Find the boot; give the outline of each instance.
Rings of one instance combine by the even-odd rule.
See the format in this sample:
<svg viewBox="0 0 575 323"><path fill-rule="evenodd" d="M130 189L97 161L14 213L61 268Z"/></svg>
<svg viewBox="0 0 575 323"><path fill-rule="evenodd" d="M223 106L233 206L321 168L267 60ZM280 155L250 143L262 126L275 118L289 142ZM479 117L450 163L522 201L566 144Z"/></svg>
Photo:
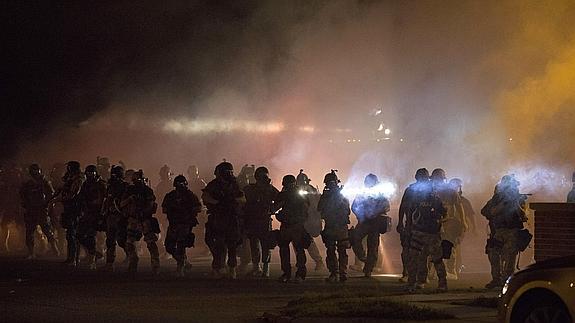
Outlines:
<svg viewBox="0 0 575 323"><path fill-rule="evenodd" d="M252 267L251 275L257 277L263 276L262 275L263 272L261 266L258 262L258 264L253 264Z"/></svg>
<svg viewBox="0 0 575 323"><path fill-rule="evenodd" d="M96 256L95 254L91 254L87 256L88 264L88 268L91 270L96 270Z"/></svg>
<svg viewBox="0 0 575 323"><path fill-rule="evenodd" d="M50 246L51 252L55 257L59 257L60 255L60 253L56 240L51 240L50 242Z"/></svg>
<svg viewBox="0 0 575 323"><path fill-rule="evenodd" d="M210 274L211 278L216 279L220 279L222 278L222 274L220 269L212 269L211 273Z"/></svg>
<svg viewBox="0 0 575 323"><path fill-rule="evenodd" d="M283 283L286 283L290 281L291 277L292 276L286 273L284 273L278 280Z"/></svg>
<svg viewBox="0 0 575 323"><path fill-rule="evenodd" d="M446 292L448 290L447 285L447 281L446 279L442 279L440 280L439 281L437 291L440 292Z"/></svg>
<svg viewBox="0 0 575 323"><path fill-rule="evenodd" d="M177 268L177 276L181 278L185 277L185 270L184 272L185 265L182 263L178 263Z"/></svg>
<svg viewBox="0 0 575 323"><path fill-rule="evenodd" d="M237 277L237 272L235 267L228 267L228 275L230 279L235 280Z"/></svg>
<svg viewBox="0 0 575 323"><path fill-rule="evenodd" d="M326 282L331 283L336 283L338 281L338 277L337 273L333 272L332 272L328 278L327 277Z"/></svg>
<svg viewBox="0 0 575 323"><path fill-rule="evenodd" d="M271 277L270 276L270 274L269 263L263 263L262 273L262 277L267 278Z"/></svg>
<svg viewBox="0 0 575 323"><path fill-rule="evenodd" d="M339 278L339 282L344 283L346 280L347 282L347 274L345 273L340 273Z"/></svg>

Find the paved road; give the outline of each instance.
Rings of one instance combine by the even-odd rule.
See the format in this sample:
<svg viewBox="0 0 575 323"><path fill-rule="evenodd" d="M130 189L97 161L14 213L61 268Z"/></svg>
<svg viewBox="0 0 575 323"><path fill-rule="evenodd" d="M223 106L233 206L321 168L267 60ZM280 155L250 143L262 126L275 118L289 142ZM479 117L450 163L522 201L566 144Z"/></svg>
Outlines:
<svg viewBox="0 0 575 323"><path fill-rule="evenodd" d="M122 272L123 268L114 273L68 268L55 259L46 259L27 261L19 257L0 257L0 321L6 322L25 321L76 321L137 321L141 322L162 321L166 322L181 321L209 322L252 321L266 312L275 312L290 300L309 292L333 293L345 289L353 291L374 289L399 299L414 297L405 295L402 284L394 276L382 276L369 280L361 278L359 272L344 285L332 285L324 283L325 273L310 273L309 277L303 284L281 284L274 278L279 276L279 264L272 264L272 280L242 278L234 281L209 279L209 261L205 258L193 258L194 268L187 278L178 278L174 275L175 267L174 263L164 264L160 276L153 276L145 265L135 280L129 280ZM467 291L477 291L488 279L487 274L467 274L459 281L450 283L451 295L456 298L472 298L483 293ZM493 321L495 313L491 310L477 316L469 315L470 311L457 309L467 315L465 321ZM428 299L416 299L411 301L448 305L449 297L424 296ZM144 257L140 263L148 262Z"/></svg>

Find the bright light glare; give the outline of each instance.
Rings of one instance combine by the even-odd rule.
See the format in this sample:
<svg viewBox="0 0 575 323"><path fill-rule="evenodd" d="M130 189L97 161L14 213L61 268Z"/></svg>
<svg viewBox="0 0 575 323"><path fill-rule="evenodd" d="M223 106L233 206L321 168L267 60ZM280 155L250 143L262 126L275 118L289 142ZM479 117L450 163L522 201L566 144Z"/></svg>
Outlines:
<svg viewBox="0 0 575 323"><path fill-rule="evenodd" d="M343 195L350 199L354 198L358 195L374 196L382 195L386 197L386 198L390 198L395 195L398 186L394 183L386 181L381 182L375 186L370 188L363 187L345 186L341 191Z"/></svg>
<svg viewBox="0 0 575 323"><path fill-rule="evenodd" d="M303 132L310 133L311 133L315 132L315 128L311 126L301 126L303 127L299 127L299 130Z"/></svg>
<svg viewBox="0 0 575 323"><path fill-rule="evenodd" d="M384 131L385 136L386 135L390 135L391 134L391 130L388 128L387 127Z"/></svg>
<svg viewBox="0 0 575 323"><path fill-rule="evenodd" d="M272 122L249 120L217 119L185 120L170 120L166 122L163 127L163 131L184 134L212 133L225 132L238 132L236 131L252 133L278 133L284 130L285 127L283 123L277 122Z"/></svg>
<svg viewBox="0 0 575 323"><path fill-rule="evenodd" d="M304 196L308 194L310 194L305 190L299 190L299 192L298 193L303 196Z"/></svg>
<svg viewBox="0 0 575 323"><path fill-rule="evenodd" d="M377 130L378 131L383 131L384 129L384 124L382 123L381 122Z"/></svg>

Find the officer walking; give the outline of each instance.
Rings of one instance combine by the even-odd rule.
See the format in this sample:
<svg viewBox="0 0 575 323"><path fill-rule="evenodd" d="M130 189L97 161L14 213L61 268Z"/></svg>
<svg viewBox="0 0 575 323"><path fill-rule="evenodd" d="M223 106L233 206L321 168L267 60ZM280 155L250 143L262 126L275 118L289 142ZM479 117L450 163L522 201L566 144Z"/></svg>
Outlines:
<svg viewBox="0 0 575 323"><path fill-rule="evenodd" d="M63 179L64 184L60 193L60 197L64 210L62 217L62 227L66 230L67 252L67 258L64 263L74 266L78 265L79 249L77 238L78 222L81 214L80 199L80 195L79 195L84 179L81 173L80 163L76 161L69 161L66 165L67 169Z"/></svg>
<svg viewBox="0 0 575 323"><path fill-rule="evenodd" d="M278 194L277 203L275 207L277 220L281 223L278 243L280 250L281 269L283 273L279 280L282 282L287 282L291 280L292 274L292 269L290 259L290 244L294 246L296 257L296 267L295 282L299 282L304 281L307 273L306 264L306 257L305 250L311 241L311 238L305 229L304 225L308 215L309 201L306 194L301 194L297 188L296 183L296 178L292 175L285 175L282 180L282 191Z"/></svg>
<svg viewBox="0 0 575 323"><path fill-rule="evenodd" d="M400 235L400 239L402 248L401 257L403 268L401 282L406 283L408 274L407 270L409 258L409 243L411 235L411 225L410 221L411 219L410 212L412 208L411 204L418 191L426 187L429 183L429 171L425 168L421 168L416 171L415 176L416 182L409 185L404 192L400 203L398 221L396 230Z"/></svg>
<svg viewBox="0 0 575 323"><path fill-rule="evenodd" d="M518 247L519 235L519 231L524 227L523 223L527 221L525 213L525 208L526 196L519 193L519 187L520 183L515 179L513 175L507 175L502 178L500 182L496 187L493 197L488 201L481 211L482 215L486 217L489 222L490 234L486 249L491 267L492 280L485 287L489 289L502 286L506 279L514 272L519 251Z"/></svg>
<svg viewBox="0 0 575 323"><path fill-rule="evenodd" d="M238 246L241 242L241 237L239 223L240 212L245 200L244 194L240 189L233 172L233 165L228 162L222 162L215 169L214 175L217 177L209 183L203 191L202 199L208 210L208 221L206 224L206 243L211 250L213 258L212 265L212 276L215 278L222 278L222 270L225 266L227 253L228 276L232 279L237 278L237 250Z"/></svg>
<svg viewBox="0 0 575 323"><path fill-rule="evenodd" d="M364 262L364 266L363 270L365 277L371 277L372 272L377 262L379 244L380 242L381 220L381 216L386 215L390 209L389 201L381 193L369 191L379 183L377 176L373 174L368 174L364 180L364 185L367 190L366 192L357 196L354 200L351 208L359 221L352 234L352 247L356 255L360 261ZM363 245L362 240L367 236L367 255Z"/></svg>
<svg viewBox="0 0 575 323"><path fill-rule="evenodd" d="M126 232L127 220L120 207L123 195L127 192L128 185L124 180L124 169L120 166L112 166L110 173L110 179L107 186L106 193L106 197L103 204L103 216L106 222L106 265L105 269L113 272L116 255L116 243L126 252Z"/></svg>
<svg viewBox="0 0 575 323"><path fill-rule="evenodd" d="M253 266L251 274L255 276L269 277L269 264L271 260L271 252L266 243L269 238L272 227L272 219L271 219L273 204L276 199L279 192L271 183L269 176L269 170L265 167L258 167L255 171L255 182L246 186L244 190L246 201L243 214L245 231L250 244L252 266ZM263 267L259 264L261 260Z"/></svg>
<svg viewBox="0 0 575 323"><path fill-rule="evenodd" d="M85 175L86 179L81 188L79 195L79 201L81 209L81 214L78 225L78 241L86 250L88 258L88 267L94 271L96 268L96 237L97 231L105 231L105 223L101 213L103 203L106 196L106 182L100 178L95 165L90 165L85 168Z"/></svg>
<svg viewBox="0 0 575 323"><path fill-rule="evenodd" d="M40 226L50 245L52 251L54 255L59 256L59 251L53 233L50 218L48 215L48 205L54 194L54 190L50 182L44 176L40 167L36 164L32 164L29 168L29 172L31 179L25 182L21 188L20 193L22 207L25 209L24 218L26 229L26 245L28 249L28 259L34 259L36 255L34 251L34 236L37 226Z"/></svg>
<svg viewBox="0 0 575 323"><path fill-rule="evenodd" d="M158 274L160 265L159 253L157 245L158 235L160 232L159 223L153 216L157 208L155 201L155 196L152 189L146 185L142 169L133 174L133 184L128 187L122 199L121 206L127 217L127 233L126 250L129 261L128 273L132 274L136 274L139 258L137 252L135 243L143 237L150 254L152 271L154 274Z"/></svg>
<svg viewBox="0 0 575 323"><path fill-rule="evenodd" d="M411 231L408 269L408 290L412 291L426 287L425 286L428 270L427 263L428 257L430 257L438 276L439 281L438 286L438 291L447 291L447 275L443 261L442 243L441 234L441 224L447 212L437 192L435 192L431 183L426 183L416 190L411 203L410 217L409 222L411 227Z"/></svg>
<svg viewBox="0 0 575 323"><path fill-rule="evenodd" d="M350 205L348 199L343 196L341 192L340 182L334 170L324 176L324 181L325 187L319 201L317 208L325 224L321 235L327 250L326 262L330 275L327 281L333 283L339 281L344 283L347 279L347 271L348 259L347 250L350 246L348 229L350 210Z"/></svg>
<svg viewBox="0 0 575 323"><path fill-rule="evenodd" d="M186 179L183 175L179 175L174 178L173 184L174 189L165 196L162 203L162 210L167 216L169 224L165 240L165 246L166 250L177 262L177 273L179 277L184 277L186 272L192 266L188 263L186 255L186 248L193 247L195 238L192 229L198 224L197 215L201 210L202 206L198 198L188 187L188 183Z"/></svg>

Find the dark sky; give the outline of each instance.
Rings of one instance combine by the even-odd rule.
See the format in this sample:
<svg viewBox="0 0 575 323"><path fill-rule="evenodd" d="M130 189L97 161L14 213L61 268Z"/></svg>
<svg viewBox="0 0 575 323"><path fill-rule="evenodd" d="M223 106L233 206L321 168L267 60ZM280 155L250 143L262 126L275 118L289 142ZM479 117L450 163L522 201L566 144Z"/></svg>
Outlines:
<svg viewBox="0 0 575 323"><path fill-rule="evenodd" d="M113 97L118 98L128 91L131 95L153 91L160 81L165 88L160 95L176 96L183 92L188 100L210 93L210 83L216 78L220 84L234 81L228 72L232 67L244 40L243 32L259 5L259 1L200 0L196 1L140 1L136 4L131 1L94 2L20 1L6 1L2 3L4 40L3 51L5 55L2 71L2 107L0 147L3 159L15 153L21 140L34 140L53 127L63 127L76 124L107 105ZM273 28L262 27L260 36L267 40L268 56L262 58L271 71L281 61L283 41ZM189 59L185 65L171 62L169 55L172 50L181 54L184 43ZM302 7L314 6L312 1Z"/></svg>

